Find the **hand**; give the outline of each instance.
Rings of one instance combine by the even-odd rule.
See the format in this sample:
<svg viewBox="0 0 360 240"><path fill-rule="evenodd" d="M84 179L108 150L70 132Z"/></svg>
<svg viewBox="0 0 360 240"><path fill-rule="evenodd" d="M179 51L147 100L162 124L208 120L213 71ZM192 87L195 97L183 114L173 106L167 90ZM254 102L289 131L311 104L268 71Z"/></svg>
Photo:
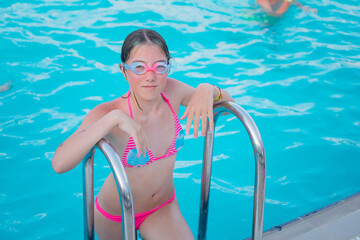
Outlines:
<svg viewBox="0 0 360 240"><path fill-rule="evenodd" d="M186 134L189 134L193 119L194 121L194 137L197 138L198 136L198 131L200 122L200 118L202 122L202 136L205 136L207 124L207 118L209 118L209 126L212 131L214 127L213 116L213 99L214 91L215 87L212 85L204 83L206 84L200 84L196 89L192 97L189 102L187 107L183 115L180 119L182 120L187 117L186 130Z"/></svg>
<svg viewBox="0 0 360 240"><path fill-rule="evenodd" d="M115 110L111 112L115 115L115 119L116 127L117 127L121 129L130 135L134 140L136 147L137 153L137 157L140 157L142 152L142 156L146 157L146 153L148 146L145 133L144 132L139 124L126 114L119 110Z"/></svg>

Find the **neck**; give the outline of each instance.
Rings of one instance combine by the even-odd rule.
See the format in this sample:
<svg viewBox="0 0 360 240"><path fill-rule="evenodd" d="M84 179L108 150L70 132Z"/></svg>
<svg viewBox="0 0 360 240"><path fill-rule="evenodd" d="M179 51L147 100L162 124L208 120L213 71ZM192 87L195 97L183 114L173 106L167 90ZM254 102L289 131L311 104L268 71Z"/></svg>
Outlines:
<svg viewBox="0 0 360 240"><path fill-rule="evenodd" d="M158 110L159 104L160 106L162 96L160 94L158 98L157 98L149 100L144 99L138 96L133 92L132 92L129 97L130 97L130 101L132 109L132 113L138 116L146 117L148 115L152 112L156 112Z"/></svg>

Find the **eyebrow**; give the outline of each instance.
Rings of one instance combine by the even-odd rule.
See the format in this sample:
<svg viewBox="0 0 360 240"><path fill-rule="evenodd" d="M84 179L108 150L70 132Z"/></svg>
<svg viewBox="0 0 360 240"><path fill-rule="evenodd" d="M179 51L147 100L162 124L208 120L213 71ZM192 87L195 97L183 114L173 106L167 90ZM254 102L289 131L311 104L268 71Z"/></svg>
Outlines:
<svg viewBox="0 0 360 240"><path fill-rule="evenodd" d="M130 63L139 62L144 63L145 65L145 61L139 60L134 60ZM159 62L163 62L167 63L167 61L165 60L157 60L159 61L155 61L154 64L155 64Z"/></svg>

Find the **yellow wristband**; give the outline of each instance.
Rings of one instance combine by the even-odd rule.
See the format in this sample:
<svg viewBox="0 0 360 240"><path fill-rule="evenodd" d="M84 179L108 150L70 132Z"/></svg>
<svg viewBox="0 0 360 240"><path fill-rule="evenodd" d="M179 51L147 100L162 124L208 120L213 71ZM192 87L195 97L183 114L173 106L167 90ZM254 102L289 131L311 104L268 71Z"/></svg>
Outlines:
<svg viewBox="0 0 360 240"><path fill-rule="evenodd" d="M293 3L293 0L286 0L287 2L292 3Z"/></svg>
<svg viewBox="0 0 360 240"><path fill-rule="evenodd" d="M213 85L219 89L219 94L217 98L213 100L215 101L213 102L215 102L221 99L222 97L222 89L215 85Z"/></svg>

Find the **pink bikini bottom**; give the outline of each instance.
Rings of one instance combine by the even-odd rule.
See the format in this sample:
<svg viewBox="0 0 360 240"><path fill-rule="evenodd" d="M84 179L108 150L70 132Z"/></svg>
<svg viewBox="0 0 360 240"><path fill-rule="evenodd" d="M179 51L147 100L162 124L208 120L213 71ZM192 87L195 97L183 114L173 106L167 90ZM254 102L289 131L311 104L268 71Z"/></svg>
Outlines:
<svg viewBox="0 0 360 240"><path fill-rule="evenodd" d="M138 213L134 214L135 222L135 230L138 230L143 221L154 212L170 203L174 200L176 193L175 191L174 194L168 201L167 201L161 205L155 208L148 211L142 213ZM95 201L95 205L98 211L105 217L110 220L121 223L122 221L122 217L117 215L113 215L108 213L104 210L101 207L98 202L97 197L96 197Z"/></svg>

